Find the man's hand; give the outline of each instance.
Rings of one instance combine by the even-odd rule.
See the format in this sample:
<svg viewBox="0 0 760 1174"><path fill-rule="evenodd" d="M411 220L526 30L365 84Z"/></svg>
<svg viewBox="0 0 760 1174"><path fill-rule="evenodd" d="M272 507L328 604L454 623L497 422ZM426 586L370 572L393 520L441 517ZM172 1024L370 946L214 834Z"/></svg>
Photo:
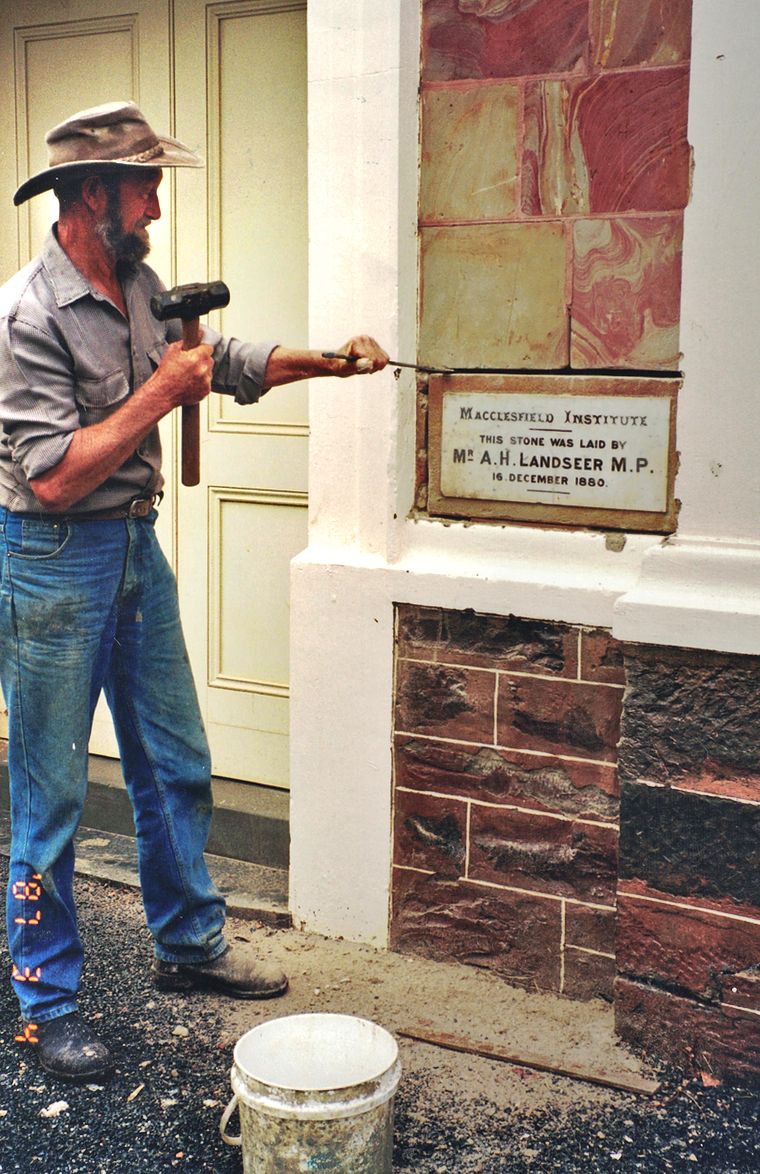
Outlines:
<svg viewBox="0 0 760 1174"><path fill-rule="evenodd" d="M331 373L343 378L361 374L371 374L382 369L387 365L389 358L387 354L379 344L371 336L362 335L351 338L337 353L346 358L333 360L335 365Z"/></svg>
<svg viewBox="0 0 760 1174"><path fill-rule="evenodd" d="M309 350L296 350L279 346L275 347L268 360L264 381L265 389L305 379L328 376L349 377L354 375L367 374L382 370L389 361L388 355L374 339L361 334L350 339L340 351L328 352Z"/></svg>
<svg viewBox="0 0 760 1174"><path fill-rule="evenodd" d="M74 432L64 458L50 470L29 483L43 508L52 512L63 512L97 488L128 459L151 429L176 406L200 403L211 391L212 348L204 344L185 351L181 342L174 342L168 347L153 375L113 413L103 420Z"/></svg>
<svg viewBox="0 0 760 1174"><path fill-rule="evenodd" d="M168 411L175 407L199 403L210 394L213 368L212 347L204 344L185 351L182 342L178 341L169 345L153 375L146 385L150 387L153 394L166 402Z"/></svg>

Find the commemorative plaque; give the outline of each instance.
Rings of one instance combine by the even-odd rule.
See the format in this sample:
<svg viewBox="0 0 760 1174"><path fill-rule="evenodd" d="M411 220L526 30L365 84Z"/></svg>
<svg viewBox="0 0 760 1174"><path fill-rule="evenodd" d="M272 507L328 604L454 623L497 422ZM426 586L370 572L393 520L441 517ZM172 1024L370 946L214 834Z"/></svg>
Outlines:
<svg viewBox="0 0 760 1174"><path fill-rule="evenodd" d="M444 516L667 532L675 528L675 406L679 381L671 378L594 375L467 375L432 376L430 382L429 513Z"/></svg>

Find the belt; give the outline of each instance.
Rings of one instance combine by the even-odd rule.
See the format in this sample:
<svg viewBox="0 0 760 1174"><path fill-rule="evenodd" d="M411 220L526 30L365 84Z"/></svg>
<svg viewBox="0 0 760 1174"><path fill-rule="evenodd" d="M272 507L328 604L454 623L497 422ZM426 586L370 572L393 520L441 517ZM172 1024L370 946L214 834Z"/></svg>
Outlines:
<svg viewBox="0 0 760 1174"><path fill-rule="evenodd" d="M123 506L81 513L70 513L62 516L56 515L62 521L80 522L85 521L111 520L131 518L143 518L148 516L152 510L161 500L163 493L159 493L147 498L136 498Z"/></svg>
<svg viewBox="0 0 760 1174"><path fill-rule="evenodd" d="M134 498L125 505L121 506L114 506L112 510L90 510L85 513L61 514L47 513L33 513L21 510L8 511L16 518L30 518L34 521L112 521L118 518L147 518L150 512L159 506L163 493L163 489L158 493L154 493L148 498Z"/></svg>
<svg viewBox="0 0 760 1174"><path fill-rule="evenodd" d="M163 491L146 498L136 498L122 506L106 509L77 513L60 514L36 512L12 511L14 517L36 520L48 520L58 522L79 522L109 520L133 518L145 518L160 502L163 496Z"/></svg>

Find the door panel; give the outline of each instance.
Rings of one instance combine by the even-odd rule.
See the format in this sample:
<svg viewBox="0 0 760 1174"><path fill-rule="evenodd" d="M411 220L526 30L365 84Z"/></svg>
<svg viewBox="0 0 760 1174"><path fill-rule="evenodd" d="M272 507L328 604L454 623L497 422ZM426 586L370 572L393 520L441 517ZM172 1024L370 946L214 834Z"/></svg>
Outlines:
<svg viewBox="0 0 760 1174"><path fill-rule="evenodd" d="M269 392L258 405L240 407L231 398L213 395L206 406L201 487L180 492L179 577L182 606L198 680L205 683L203 699L216 771L230 776L285 787L288 780L288 693L289 561L307 542L307 386L302 384ZM226 333L245 339L269 339L297 346L307 344L306 3L241 2L209 4L196 0L182 7L195 13L191 25L205 24L207 41L177 34L177 134L187 142L206 135L206 199L199 199L190 176L179 177L177 213L180 280L222 277L231 289L231 303L213 322ZM190 79L206 77L207 117L191 97ZM200 581L207 585L203 595L195 589Z"/></svg>

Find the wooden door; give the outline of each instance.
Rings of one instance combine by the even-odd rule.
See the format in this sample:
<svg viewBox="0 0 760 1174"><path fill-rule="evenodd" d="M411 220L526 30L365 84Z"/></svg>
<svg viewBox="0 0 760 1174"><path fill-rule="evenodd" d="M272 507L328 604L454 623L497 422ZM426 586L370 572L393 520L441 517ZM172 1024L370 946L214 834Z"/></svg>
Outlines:
<svg viewBox="0 0 760 1174"><path fill-rule="evenodd" d="M164 217L151 228L151 262L168 284L222 277L231 288L231 304L212 324L241 338L270 339L297 346L307 344L306 25L305 0L232 0L228 4L195 0L136 0L125 13L123 0L72 0L63 8L53 0L0 1L6 35L0 51L4 77L16 76L15 123L6 117L0 135L0 152L7 161L17 158L20 179L46 167L44 132L74 110L120 98L133 98L158 130L170 130L206 157L207 171L167 171L161 191ZM287 787L288 715L289 561L306 544L307 490L307 387L275 389L254 407L239 407L228 397L212 395L202 413L202 485L192 489L178 486L175 419L163 425L167 492L158 533L177 571L183 620L217 775ZM35 253L56 213L51 195L0 217L0 260L3 280ZM111 725L102 707L96 719L92 748L97 753L115 753ZM4 207L10 210L16 167L3 169Z"/></svg>
<svg viewBox="0 0 760 1174"><path fill-rule="evenodd" d="M221 277L231 289L231 304L213 322L226 333L245 339L273 340L301 347L307 341L306 3L251 0L221 3L188 0L180 7L187 25L176 27L176 126L181 140L200 145L207 161L206 174L186 172L177 177L178 272L181 281ZM239 407L228 397L213 395L205 406L202 446L202 485L179 494L178 569L182 608L217 774L280 786L288 782L288 714L289 562L307 543L307 388L303 384L271 391L255 406Z"/></svg>

